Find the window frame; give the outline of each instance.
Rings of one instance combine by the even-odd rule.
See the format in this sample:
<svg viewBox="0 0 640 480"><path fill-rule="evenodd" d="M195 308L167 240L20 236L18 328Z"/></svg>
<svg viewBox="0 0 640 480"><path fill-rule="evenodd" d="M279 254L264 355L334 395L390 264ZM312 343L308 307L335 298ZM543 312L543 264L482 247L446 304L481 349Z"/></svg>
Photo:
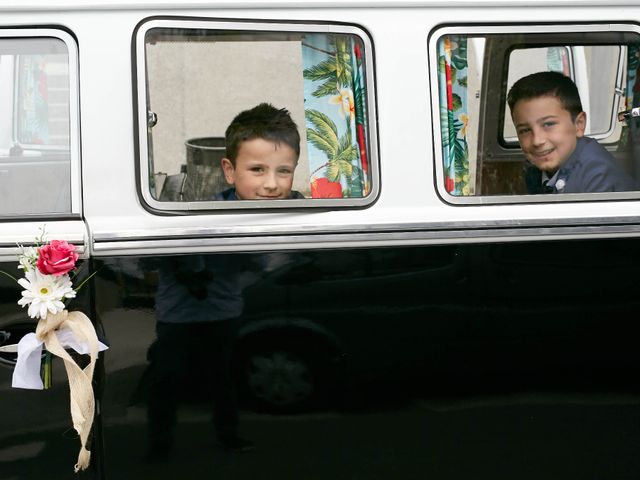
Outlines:
<svg viewBox="0 0 640 480"><path fill-rule="evenodd" d="M70 208L68 212L52 213L27 213L12 215L5 214L0 210L0 221L14 221L18 220L31 221L42 219L57 219L80 218L82 213L81 158L80 133L79 78L79 52L76 38L68 31L62 27L44 27L14 28L0 28L0 43L5 39L17 40L22 39L36 39L40 40L53 39L62 41L66 46L68 58L69 104L69 126ZM18 84L15 83L13 93L11 119L11 136L15 138L17 131L17 115L16 108ZM65 147L21 144L28 149L39 150L46 154L55 154L62 151ZM17 73L14 69L14 82L17 82Z"/></svg>
<svg viewBox="0 0 640 480"><path fill-rule="evenodd" d="M441 135L440 107L438 73L438 43L442 37L449 35L464 35L468 37L480 37L488 35L557 34L560 38L563 34L582 33L634 33L640 35L640 25L628 23L559 24L554 25L528 24L494 25L447 25L438 27L430 32L428 39L428 57L432 122L434 170L434 187L441 200L448 204L457 205L533 204L538 203L576 202L612 200L623 200L640 199L640 191L618 192L561 193L550 195L540 195L530 194L455 196L446 191ZM498 119L496 143L501 139L503 127ZM516 145L502 145L503 150L517 151L521 149ZM478 148L481 144L480 128L478 138Z"/></svg>
<svg viewBox="0 0 640 480"><path fill-rule="evenodd" d="M220 210L224 211L235 210L268 211L284 209L317 208L327 209L364 208L373 204L378 198L380 191L380 184L373 46L371 36L361 27L351 24L248 20L238 19L216 19L185 17L149 17L140 22L133 33L133 77L136 150L136 169L138 194L143 206L152 213L163 214L173 213L178 214L204 214ZM146 70L145 38L147 33L154 28L172 29L194 29L252 33L259 34L263 32L347 34L356 36L363 42L364 48L363 58L365 75L366 103L368 163L370 171L371 189L367 196L350 198L317 198L269 200L197 201L160 201L152 197L150 186L149 149L149 137L147 133L148 90ZM307 127L298 125L299 129Z"/></svg>

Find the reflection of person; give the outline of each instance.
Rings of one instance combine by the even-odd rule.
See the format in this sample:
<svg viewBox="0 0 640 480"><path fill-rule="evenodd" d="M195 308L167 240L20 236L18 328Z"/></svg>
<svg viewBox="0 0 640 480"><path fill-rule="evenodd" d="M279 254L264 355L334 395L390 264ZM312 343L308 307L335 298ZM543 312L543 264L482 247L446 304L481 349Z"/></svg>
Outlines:
<svg viewBox="0 0 640 480"><path fill-rule="evenodd" d="M525 180L529 193L570 193L627 191L636 189L635 183L617 164L614 158L595 140L584 136L586 124L586 114L583 110L577 87L571 79L558 72L538 72L519 79L509 91L507 99L522 151L530 163L525 173Z"/></svg>
<svg viewBox="0 0 640 480"><path fill-rule="evenodd" d="M305 198L302 194L291 189L300 151L300 137L296 126L286 109L278 109L267 103L263 103L253 108L242 112L236 116L225 132L226 150L226 157L221 161L226 181L233 187L216 195L215 200L264 200Z"/></svg>
<svg viewBox="0 0 640 480"><path fill-rule="evenodd" d="M185 382L195 372L200 382L212 385L216 434L220 444L231 451L247 451L253 448L252 443L238 436L238 413L232 371L232 358L239 320L244 306L242 290L286 259L276 254L242 255L203 255L166 258L160 266L158 291L156 296L157 340L150 350L152 369L148 411L150 460L165 458L172 449L177 418L178 392L193 387ZM222 161L225 178L233 187L215 196L216 200L231 200L304 198L300 193L292 190L293 175L298 161L300 137L288 111L263 103L236 116L226 131L226 157Z"/></svg>
<svg viewBox="0 0 640 480"><path fill-rule="evenodd" d="M165 459L172 449L179 401L187 394L208 392L212 397L214 426L219 443L226 449L245 452L253 447L252 443L238 436L238 412L232 368L232 359L239 321L244 305L242 289L256 279L261 266L248 265L246 256L227 254L201 256L168 257L162 260L159 267L159 283L156 298L157 339L150 349L150 379L148 412L149 432L149 460Z"/></svg>

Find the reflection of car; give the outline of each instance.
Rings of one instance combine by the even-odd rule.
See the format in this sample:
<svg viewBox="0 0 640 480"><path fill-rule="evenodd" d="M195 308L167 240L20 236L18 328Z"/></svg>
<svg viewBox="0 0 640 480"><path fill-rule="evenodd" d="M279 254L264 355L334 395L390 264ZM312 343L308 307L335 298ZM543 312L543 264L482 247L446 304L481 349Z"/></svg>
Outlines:
<svg viewBox="0 0 640 480"><path fill-rule="evenodd" d="M265 272L254 271L256 280L244 290L245 309L236 352L239 380L244 400L255 409L274 411L295 411L345 398L344 393L378 385L409 390L454 388L481 377L487 386L519 370L528 379L551 383L573 372L573 381L580 381L579 373L590 360L589 352L595 349L602 352L593 368L604 372L622 362L633 365L629 349L619 348L630 341L627 312L639 303L632 294L633 280L627 272L630 263L640 264L639 256L626 251L626 240L610 240L603 254L602 243L570 242L552 244L560 256L549 263L539 260L543 244L524 244L366 250L325 251L281 254L276 266ZM142 279L152 276L141 261L137 277L121 276L119 288L130 295L131 302L140 304ZM541 285L562 296L547 298L541 310L539 289ZM589 263L589 275L584 275L584 258L590 258L597 249L600 259ZM628 333L619 338L612 322ZM147 306L154 292L147 289ZM608 281L594 283L593 275ZM491 350L485 350L490 339Z"/></svg>

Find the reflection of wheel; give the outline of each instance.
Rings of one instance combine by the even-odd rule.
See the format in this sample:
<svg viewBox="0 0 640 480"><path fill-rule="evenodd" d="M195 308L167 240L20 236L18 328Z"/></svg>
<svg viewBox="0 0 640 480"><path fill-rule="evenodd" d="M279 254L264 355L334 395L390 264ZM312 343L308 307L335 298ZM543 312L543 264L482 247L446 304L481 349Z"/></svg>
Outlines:
<svg viewBox="0 0 640 480"><path fill-rule="evenodd" d="M282 408L303 404L313 396L314 390L314 379L311 366L307 360L294 353L281 350L252 354L247 360L244 373L248 390L254 397L267 405Z"/></svg>
<svg viewBox="0 0 640 480"><path fill-rule="evenodd" d="M290 342L275 341L271 336L258 339L254 339L243 347L239 365L239 378L242 396L254 409L272 412L292 412L305 410L321 404L326 398L334 377L335 365L327 351L314 348L303 341Z"/></svg>

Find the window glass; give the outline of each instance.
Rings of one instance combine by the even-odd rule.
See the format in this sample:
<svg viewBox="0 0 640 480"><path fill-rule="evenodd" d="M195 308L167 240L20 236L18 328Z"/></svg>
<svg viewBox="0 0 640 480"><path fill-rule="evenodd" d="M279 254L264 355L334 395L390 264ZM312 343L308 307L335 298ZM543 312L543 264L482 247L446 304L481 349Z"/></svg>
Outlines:
<svg viewBox="0 0 640 480"><path fill-rule="evenodd" d="M144 36L144 51L146 72L147 140L142 157L143 189L155 207L185 209L184 202L190 202L190 208L220 208L218 200L253 199L264 199L242 190L241 165L232 163L234 176L230 184L222 167L222 160L226 155L225 130L238 114L265 103L288 111L300 135L299 154L292 181L281 188L286 193L278 198L297 199L331 200L350 204L372 197L375 164L371 152L367 70L365 58L368 52L362 37L351 33L327 33L221 30L210 28L164 28L148 28ZM255 127L247 127L250 132L247 142L255 137L264 138L263 134L254 132ZM238 158L246 142L239 142ZM258 176L257 170L251 170L252 179ZM261 184L251 188L263 188Z"/></svg>
<svg viewBox="0 0 640 480"><path fill-rule="evenodd" d="M67 213L71 211L70 126L69 61L67 46L62 40L53 38L0 38L0 216L11 216L29 214L44 214Z"/></svg>
<svg viewBox="0 0 640 480"><path fill-rule="evenodd" d="M615 108L618 98L618 93L622 87L622 78L618 73L620 66L625 64L625 58L620 58L626 49L616 45L602 45L600 46L554 46L539 48L520 48L513 50L509 56L507 90L520 78L526 75L545 70L560 72L570 77L578 85L585 110L589 112L586 134L605 142L615 142L620 138L621 126L617 121ZM512 122L504 121L504 143L517 144L518 139ZM505 118L510 119L509 109L505 101ZM609 139L615 130L616 136Z"/></svg>
<svg viewBox="0 0 640 480"><path fill-rule="evenodd" d="M640 89L636 84L637 52L640 36L627 26L616 32L602 30L569 32L535 29L531 33L514 31L515 27L496 27L494 32L455 33L439 35L432 44L432 52L438 60L436 79L439 96L439 141L442 154L438 167L438 190L449 198L454 197L474 204L473 197L484 197L483 202L522 201L554 201L560 198L550 196L521 199L513 196L547 193L575 193L632 192L637 191L640 177L640 158L634 158L633 136L629 136L627 123L618 121L618 113L638 105L633 92ZM574 135L566 134L558 139L546 134L535 137L535 151L531 149L531 142L519 132L543 132L537 128L516 130L507 98L508 93L517 80L542 72L557 72L570 79L577 91L584 115L569 112L564 106L559 111L568 114ZM561 152L565 139L570 145ZM558 78L549 75L545 73L543 78ZM593 146L591 138L600 146Z"/></svg>

